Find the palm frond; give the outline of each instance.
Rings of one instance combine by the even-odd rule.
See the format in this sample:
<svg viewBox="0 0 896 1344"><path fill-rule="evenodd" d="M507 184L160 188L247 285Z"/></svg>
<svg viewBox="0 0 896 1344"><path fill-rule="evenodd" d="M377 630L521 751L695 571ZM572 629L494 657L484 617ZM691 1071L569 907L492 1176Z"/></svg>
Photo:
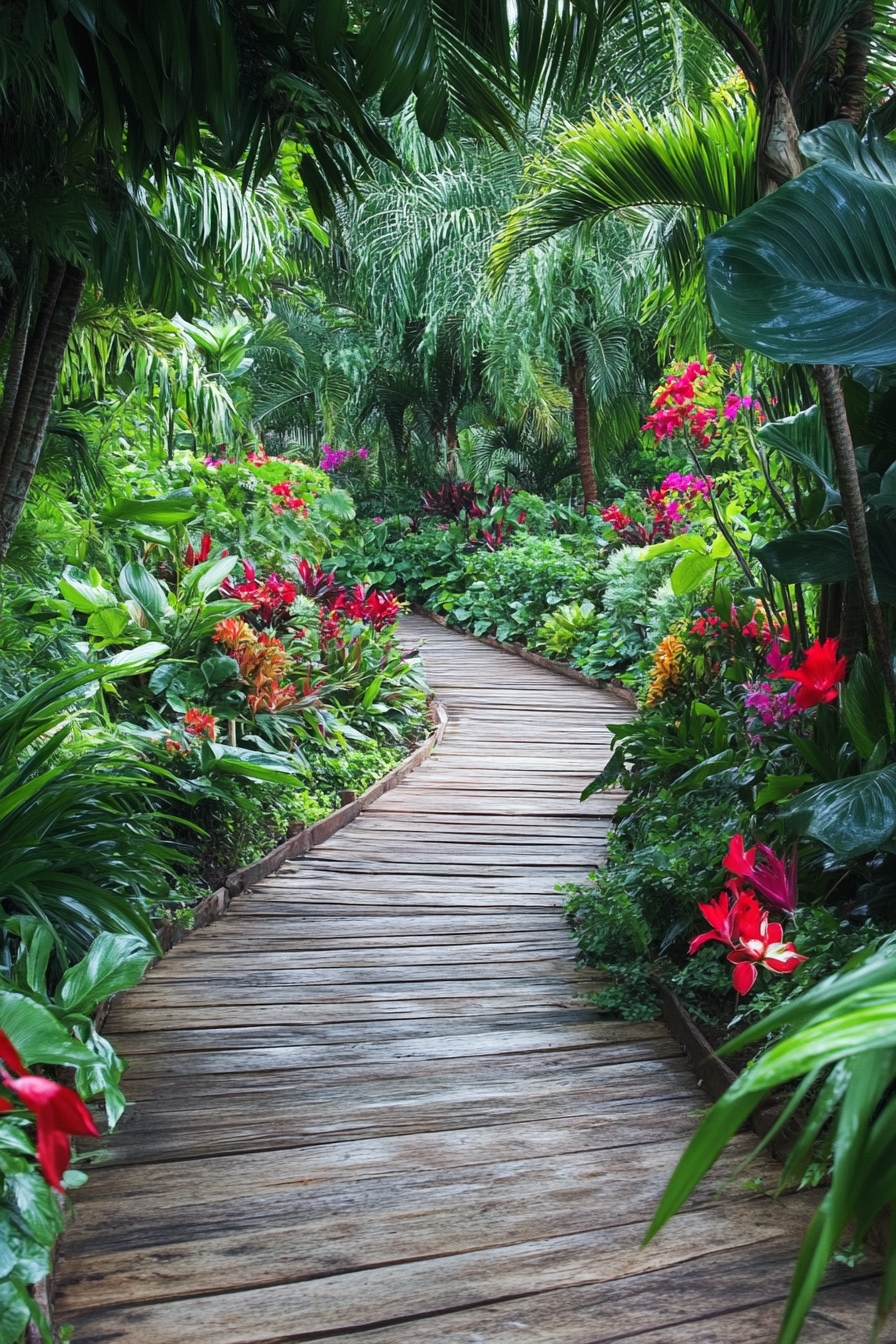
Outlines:
<svg viewBox="0 0 896 1344"><path fill-rule="evenodd" d="M747 207L755 199L756 181L755 165L758 115L751 103L732 108L720 100L697 114L681 106L651 121L630 105L596 114L585 123L565 128L555 139L548 154L536 158L527 173L528 190L523 201L510 213L490 255L489 268L493 280L500 284L512 262L529 249L565 230L635 207L678 205L694 211L702 230L708 232Z"/></svg>

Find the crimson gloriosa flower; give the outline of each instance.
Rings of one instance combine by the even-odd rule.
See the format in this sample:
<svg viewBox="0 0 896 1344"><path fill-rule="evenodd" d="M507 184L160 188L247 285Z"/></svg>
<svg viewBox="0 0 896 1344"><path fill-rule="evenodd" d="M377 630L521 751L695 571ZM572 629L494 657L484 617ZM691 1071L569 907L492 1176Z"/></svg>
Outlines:
<svg viewBox="0 0 896 1344"><path fill-rule="evenodd" d="M796 851L784 862L766 845L758 843L747 850L742 834L732 836L723 864L732 875L718 899L699 906L711 929L693 938L688 949L691 955L708 942L717 941L730 948L727 959L734 964L733 985L738 994L747 994L756 982L759 964L775 974L789 974L806 960L791 941L784 942L783 925L769 922L769 913L760 903L759 896L768 905L788 915L795 911L798 898Z"/></svg>

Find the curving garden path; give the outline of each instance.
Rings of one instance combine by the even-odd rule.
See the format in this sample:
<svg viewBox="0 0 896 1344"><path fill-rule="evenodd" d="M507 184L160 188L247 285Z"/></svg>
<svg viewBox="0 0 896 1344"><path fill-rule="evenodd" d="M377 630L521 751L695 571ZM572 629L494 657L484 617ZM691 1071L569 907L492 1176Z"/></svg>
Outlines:
<svg viewBox="0 0 896 1344"><path fill-rule="evenodd" d="M107 1029L131 1064L126 1080L131 1106L82 1192L57 1265L56 1318L74 1324L76 1344L236 1344L323 1339L356 1344L550 1344L772 1344L805 1209L730 1184L720 1199L704 1190L646 1251L638 1248L644 1228L702 1101L691 1072L662 1025L603 1022L581 999L592 981L577 968L554 883L581 878L595 865L618 795L578 802L579 791L608 755L608 725L627 713L620 701L414 617L402 626L405 641L422 641L430 680L451 718L436 755L346 829L234 901L225 919L182 943L113 1008ZM805 1344L859 1339L871 1316L872 1286L861 1275L823 1291L804 1334Z"/></svg>

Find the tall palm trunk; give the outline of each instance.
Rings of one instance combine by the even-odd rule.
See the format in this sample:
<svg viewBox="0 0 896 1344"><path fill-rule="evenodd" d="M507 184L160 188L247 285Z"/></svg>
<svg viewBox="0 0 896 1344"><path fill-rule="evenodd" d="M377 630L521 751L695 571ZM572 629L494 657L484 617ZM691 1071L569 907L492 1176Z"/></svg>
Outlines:
<svg viewBox="0 0 896 1344"><path fill-rule="evenodd" d="M592 459L590 436L590 413L586 386L587 368L587 358L584 353L578 353L566 365L566 383L571 395L576 455L582 484L584 506L598 503L598 494Z"/></svg>
<svg viewBox="0 0 896 1344"><path fill-rule="evenodd" d="M85 282L85 272L70 263L59 263L50 266L35 324L28 336L14 392L11 387L8 368L0 417L7 423L0 453L0 561L4 558L19 520L41 453L67 343L74 325Z"/></svg>
<svg viewBox="0 0 896 1344"><path fill-rule="evenodd" d="M873 576L864 502L861 492L854 447L847 418L838 369L829 365L819 365L813 369L819 393L819 399L832 447L844 515L856 569L858 585L874 651L892 699L896 702L896 688L890 639ZM841 622L848 624L850 614L845 612ZM845 601L851 586L847 584L845 590Z"/></svg>
<svg viewBox="0 0 896 1344"><path fill-rule="evenodd" d="M866 2L857 10L848 27L841 75L839 82L840 104L837 118L848 120L858 128L867 109L867 98L866 89L870 50L868 34L874 23L874 5Z"/></svg>
<svg viewBox="0 0 896 1344"><path fill-rule="evenodd" d="M846 525L857 573L857 582L843 584L839 628L847 655L853 657L863 643L866 628L891 698L896 704L896 686L890 637L875 586L871 564L869 538L854 449L838 369L831 365L818 365L813 370L821 406L832 447ZM797 145L799 132L789 100L779 80L773 82L760 133L760 192L763 196L797 175L803 169ZM874 18L870 4L856 13L852 31L847 35L841 84L840 117L859 123L864 109L869 47L864 35Z"/></svg>

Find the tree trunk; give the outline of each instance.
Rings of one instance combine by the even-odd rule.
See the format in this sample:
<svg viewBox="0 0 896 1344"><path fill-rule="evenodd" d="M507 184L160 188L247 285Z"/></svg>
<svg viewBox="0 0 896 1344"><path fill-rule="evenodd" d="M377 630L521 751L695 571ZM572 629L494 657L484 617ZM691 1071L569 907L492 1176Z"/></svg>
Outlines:
<svg viewBox="0 0 896 1344"><path fill-rule="evenodd" d="M819 393L819 399L831 442L844 515L857 573L857 578L874 652L892 699L896 704L896 688L890 639L883 611L878 598L872 568L864 502L862 498L854 449L839 378L839 370L830 365L817 365L813 370Z"/></svg>
<svg viewBox="0 0 896 1344"><path fill-rule="evenodd" d="M10 352L5 372L3 394L0 404L0 446L5 442L19 387L28 339L32 305L31 301L30 288L22 293L16 308L14 328Z"/></svg>
<svg viewBox="0 0 896 1344"><path fill-rule="evenodd" d="M849 120L856 128L861 124L867 109L866 87L870 49L868 34L874 23L874 4L866 3L856 12L848 26L842 71L839 82L840 100L838 119Z"/></svg>
<svg viewBox="0 0 896 1344"><path fill-rule="evenodd" d="M449 477L457 476L460 446L457 429L457 419L454 413L448 412L445 431L446 449L446 472Z"/></svg>
<svg viewBox="0 0 896 1344"><path fill-rule="evenodd" d="M29 401L14 457L8 454L3 461L0 482L0 561L4 558L17 525L40 457L66 348L77 314L85 282L85 273L70 263L66 263L32 383Z"/></svg>
<svg viewBox="0 0 896 1344"><path fill-rule="evenodd" d="M799 131L788 96L780 80L776 78L772 81L761 117L757 162L759 179L758 185L760 198L766 196L801 172L802 162L798 148Z"/></svg>
<svg viewBox="0 0 896 1344"><path fill-rule="evenodd" d="M847 657L850 667L858 654L866 650L868 636L866 616L860 588L856 580L850 580L844 584L840 612L839 631L835 631L839 639L839 655Z"/></svg>
<svg viewBox="0 0 896 1344"><path fill-rule="evenodd" d="M28 337L15 396L4 433L0 434L0 490L2 490L14 462L40 364L42 351L56 305L67 264L53 258L49 263L44 287L34 325Z"/></svg>
<svg viewBox="0 0 896 1344"><path fill-rule="evenodd" d="M584 507L598 502L598 494L593 465L590 440L589 407L586 387L587 361L585 354L578 354L566 366L566 384L571 394L576 454L582 483Z"/></svg>

